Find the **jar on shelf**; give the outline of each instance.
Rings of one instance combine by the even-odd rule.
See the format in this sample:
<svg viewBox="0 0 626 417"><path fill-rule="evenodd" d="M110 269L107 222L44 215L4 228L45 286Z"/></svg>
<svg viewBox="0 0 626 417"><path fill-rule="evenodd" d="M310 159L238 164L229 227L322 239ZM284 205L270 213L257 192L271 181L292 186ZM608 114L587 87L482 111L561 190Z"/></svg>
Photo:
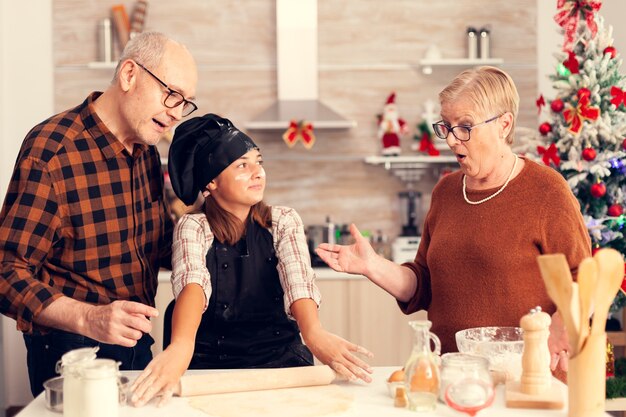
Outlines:
<svg viewBox="0 0 626 417"><path fill-rule="evenodd" d="M467 55L468 59L477 59L478 55L478 34L477 30L473 27L468 27L466 32L467 40Z"/></svg>

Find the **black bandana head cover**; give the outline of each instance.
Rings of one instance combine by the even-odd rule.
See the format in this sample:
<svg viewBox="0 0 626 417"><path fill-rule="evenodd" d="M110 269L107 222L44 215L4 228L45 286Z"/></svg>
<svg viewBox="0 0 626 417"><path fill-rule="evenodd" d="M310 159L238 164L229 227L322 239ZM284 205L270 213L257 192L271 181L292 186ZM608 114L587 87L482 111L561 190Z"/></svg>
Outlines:
<svg viewBox="0 0 626 417"><path fill-rule="evenodd" d="M207 114L201 117L196 117L184 122L177 127L169 150L168 163L168 170L174 192L187 206L194 203L200 191L232 163L248 152L259 147L247 135L237 129L230 120L221 117L214 114Z"/></svg>

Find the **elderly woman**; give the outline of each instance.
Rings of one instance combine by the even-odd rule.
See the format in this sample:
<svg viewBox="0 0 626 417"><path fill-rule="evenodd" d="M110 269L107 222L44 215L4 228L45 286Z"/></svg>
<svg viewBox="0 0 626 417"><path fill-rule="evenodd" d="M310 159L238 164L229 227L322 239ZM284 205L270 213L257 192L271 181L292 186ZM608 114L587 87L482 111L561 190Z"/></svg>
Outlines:
<svg viewBox="0 0 626 417"><path fill-rule="evenodd" d="M465 328L484 326L518 326L520 318L535 306L541 306L545 312L555 313L555 307L546 293L536 259L539 254L564 253L572 270L590 253L591 245L578 203L564 179L556 171L515 154L512 149L519 98L514 82L505 72L493 67L481 67L462 72L439 94L442 120L433 125L436 136L445 141L457 159L461 169L442 178L433 190L430 210L426 216L420 246L413 262L397 265L377 255L353 224L350 229L357 243L347 246L321 244L316 253L333 269L363 275L395 297L402 311L408 314L424 309L433 323L432 330L441 338L443 352L456 351L455 332ZM560 357L562 370L566 370L568 342L559 314L554 314L549 343L554 370Z"/></svg>
<svg viewBox="0 0 626 417"><path fill-rule="evenodd" d="M313 365L313 355L350 380L358 378L370 383L371 368L353 353L371 356L371 352L324 330L318 318L319 292L315 284L302 222L298 214L291 208L266 205L263 201L266 179L262 156L256 144L228 120L212 114L186 121L177 127L169 152L169 172L175 194L187 205L193 204L201 191L205 198L204 212L186 214L179 220L174 231L172 284L176 299L172 320L171 344L151 362L134 383L132 401L136 405L142 405L155 396L161 396L160 405L169 399L185 369L257 368L275 368Z"/></svg>

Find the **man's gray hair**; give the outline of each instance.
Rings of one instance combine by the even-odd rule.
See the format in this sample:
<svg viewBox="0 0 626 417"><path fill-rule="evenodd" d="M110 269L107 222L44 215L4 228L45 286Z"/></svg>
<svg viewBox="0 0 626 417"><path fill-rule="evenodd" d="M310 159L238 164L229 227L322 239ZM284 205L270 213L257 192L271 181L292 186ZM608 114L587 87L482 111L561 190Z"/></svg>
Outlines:
<svg viewBox="0 0 626 417"><path fill-rule="evenodd" d="M159 32L143 32L133 37L125 46L114 73L113 81L117 80L121 65L125 60L130 59L139 63L151 70L158 68L165 50L166 43L171 39Z"/></svg>

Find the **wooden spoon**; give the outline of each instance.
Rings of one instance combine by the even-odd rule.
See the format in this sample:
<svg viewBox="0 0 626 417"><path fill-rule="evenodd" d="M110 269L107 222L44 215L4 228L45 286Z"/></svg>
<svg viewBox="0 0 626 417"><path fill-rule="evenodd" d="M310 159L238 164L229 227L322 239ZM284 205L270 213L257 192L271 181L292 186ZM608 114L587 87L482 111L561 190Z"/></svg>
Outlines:
<svg viewBox="0 0 626 417"><path fill-rule="evenodd" d="M598 271L598 280L595 292L594 301L594 315L591 330L591 334L601 334L605 332L606 322L610 306L615 296L619 290L624 277L624 261L621 254L617 250L606 248L600 250L594 255L594 259L597 265Z"/></svg>
<svg viewBox="0 0 626 417"><path fill-rule="evenodd" d="M597 265L594 259L590 257L584 259L579 265L577 279L579 289L580 301L580 323L581 321L580 332L578 342L578 351L581 351L585 341L589 333L589 320L593 305L597 281Z"/></svg>
<svg viewBox="0 0 626 417"><path fill-rule="evenodd" d="M577 352L577 346L578 336L580 331L579 312L577 311L575 320L571 310L572 304L572 284L573 282L570 269L564 254L550 254L548 255L541 255L537 257L540 271L548 294L555 304L560 313L567 331L571 347L574 352L570 352L570 357L574 356Z"/></svg>

